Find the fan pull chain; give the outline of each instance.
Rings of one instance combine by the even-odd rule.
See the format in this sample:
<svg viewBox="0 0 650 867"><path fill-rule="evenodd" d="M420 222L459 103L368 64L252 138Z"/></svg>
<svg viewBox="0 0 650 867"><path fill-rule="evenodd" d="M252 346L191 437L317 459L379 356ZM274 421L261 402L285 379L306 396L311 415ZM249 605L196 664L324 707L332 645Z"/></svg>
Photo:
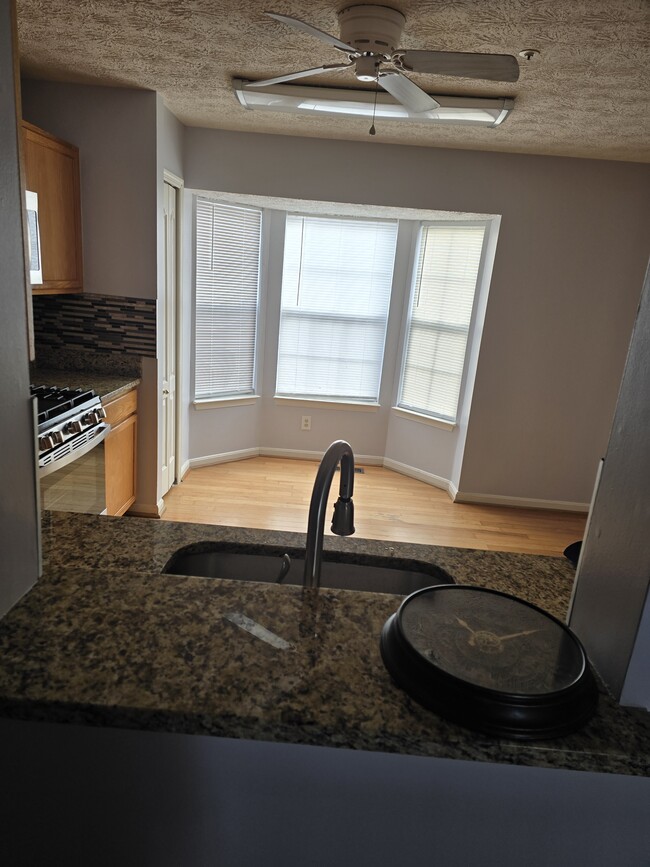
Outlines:
<svg viewBox="0 0 650 867"><path fill-rule="evenodd" d="M376 134L375 123L375 117L379 85L378 82L379 72L377 70L375 95L374 100L373 109L372 124L369 131L369 135L373 136Z"/></svg>

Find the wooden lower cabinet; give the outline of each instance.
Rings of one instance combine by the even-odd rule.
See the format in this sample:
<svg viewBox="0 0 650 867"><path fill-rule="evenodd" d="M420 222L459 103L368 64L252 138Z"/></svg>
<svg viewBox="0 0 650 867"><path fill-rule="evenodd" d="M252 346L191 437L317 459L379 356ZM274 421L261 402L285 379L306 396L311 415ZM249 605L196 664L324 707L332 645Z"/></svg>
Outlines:
<svg viewBox="0 0 650 867"><path fill-rule="evenodd" d="M112 428L111 433L105 438L105 474L106 496L106 514L115 516L124 514L136 500L136 455L137 433L137 392L133 390L126 394L104 405L106 419Z"/></svg>

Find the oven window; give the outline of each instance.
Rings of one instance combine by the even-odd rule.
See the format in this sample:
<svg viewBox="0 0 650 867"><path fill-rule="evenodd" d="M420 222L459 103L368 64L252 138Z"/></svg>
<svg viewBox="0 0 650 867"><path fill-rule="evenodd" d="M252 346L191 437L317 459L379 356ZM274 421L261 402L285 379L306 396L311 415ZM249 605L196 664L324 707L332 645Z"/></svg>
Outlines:
<svg viewBox="0 0 650 867"><path fill-rule="evenodd" d="M104 464L104 447L102 443L66 466L53 472L41 479L41 508L49 510L101 514L106 510Z"/></svg>

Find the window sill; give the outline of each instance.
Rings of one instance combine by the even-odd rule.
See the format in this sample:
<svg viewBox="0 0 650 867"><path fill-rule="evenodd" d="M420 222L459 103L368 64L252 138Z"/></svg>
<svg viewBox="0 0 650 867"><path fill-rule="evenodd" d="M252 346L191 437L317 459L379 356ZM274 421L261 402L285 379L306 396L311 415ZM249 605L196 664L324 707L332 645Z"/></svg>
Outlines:
<svg viewBox="0 0 650 867"><path fill-rule="evenodd" d="M392 407L392 412L397 415L405 418L409 420L425 424L449 431L454 430L457 424L412 411L403 409L399 407Z"/></svg>
<svg viewBox="0 0 650 867"><path fill-rule="evenodd" d="M193 405L194 409L199 411L229 407L251 405L256 403L259 399L259 395L245 395L243 396L238 396L219 398L197 399L193 400Z"/></svg>
<svg viewBox="0 0 650 867"><path fill-rule="evenodd" d="M379 403L367 403L347 401L326 400L288 397L275 395L274 402L278 404L327 409L366 412L377 412L380 407Z"/></svg>

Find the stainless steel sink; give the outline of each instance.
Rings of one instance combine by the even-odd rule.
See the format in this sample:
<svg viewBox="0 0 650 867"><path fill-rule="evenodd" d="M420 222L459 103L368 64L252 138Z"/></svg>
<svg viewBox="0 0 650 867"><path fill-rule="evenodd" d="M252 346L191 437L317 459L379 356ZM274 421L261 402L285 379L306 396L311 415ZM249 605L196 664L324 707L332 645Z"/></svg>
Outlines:
<svg viewBox="0 0 650 867"><path fill-rule="evenodd" d="M231 543L203 542L186 546L174 553L162 571L169 574L273 583L280 582L287 584L303 585L304 549L281 549L268 546L235 545ZM436 565L389 556L374 556L324 551L321 575L321 587L407 595L419 589L435 585L455 583L449 574ZM288 572L286 554L291 559Z"/></svg>

